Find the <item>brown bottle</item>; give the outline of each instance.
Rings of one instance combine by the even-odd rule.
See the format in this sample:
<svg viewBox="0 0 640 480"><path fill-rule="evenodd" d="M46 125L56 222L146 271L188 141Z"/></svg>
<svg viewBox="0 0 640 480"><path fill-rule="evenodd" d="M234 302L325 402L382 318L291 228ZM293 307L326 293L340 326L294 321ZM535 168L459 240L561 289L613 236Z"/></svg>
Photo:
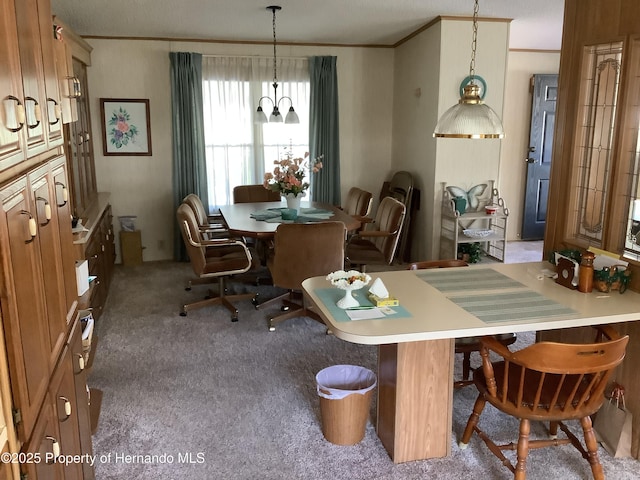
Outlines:
<svg viewBox="0 0 640 480"><path fill-rule="evenodd" d="M579 270L579 274L578 289L580 292L587 293L591 292L593 288L593 284L594 270L593 263L595 256L592 252L587 251L583 253L581 262Z"/></svg>

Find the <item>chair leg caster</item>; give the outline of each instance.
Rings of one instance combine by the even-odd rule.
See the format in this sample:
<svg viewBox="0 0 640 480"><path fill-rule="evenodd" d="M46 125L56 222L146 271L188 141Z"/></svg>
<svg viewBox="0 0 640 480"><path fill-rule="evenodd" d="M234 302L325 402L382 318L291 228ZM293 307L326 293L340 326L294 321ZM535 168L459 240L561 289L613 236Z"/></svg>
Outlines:
<svg viewBox="0 0 640 480"><path fill-rule="evenodd" d="M324 333L328 336L333 336L333 331L331 329L327 328L326 332Z"/></svg>
<svg viewBox="0 0 640 480"><path fill-rule="evenodd" d="M269 332L274 332L275 330L275 326L270 319L269 322L268 328Z"/></svg>
<svg viewBox="0 0 640 480"><path fill-rule="evenodd" d="M284 306L281 306L281 311L283 312L287 312L290 308L290 307L286 305L282 305Z"/></svg>
<svg viewBox="0 0 640 480"><path fill-rule="evenodd" d="M468 447L468 443L465 443L459 442L458 447L459 445L460 450L464 450Z"/></svg>
<svg viewBox="0 0 640 480"><path fill-rule="evenodd" d="M260 306L258 298L258 294L257 294L252 298L251 302L255 309L258 310Z"/></svg>

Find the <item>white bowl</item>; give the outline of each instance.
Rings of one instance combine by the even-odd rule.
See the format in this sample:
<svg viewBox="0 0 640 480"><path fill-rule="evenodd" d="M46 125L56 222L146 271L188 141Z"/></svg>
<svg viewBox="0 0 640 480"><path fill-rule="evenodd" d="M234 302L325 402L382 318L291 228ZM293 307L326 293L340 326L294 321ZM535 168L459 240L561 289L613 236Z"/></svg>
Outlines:
<svg viewBox="0 0 640 480"><path fill-rule="evenodd" d="M489 236L493 234L493 230L487 229L466 229L462 231L464 235L470 238L484 238Z"/></svg>

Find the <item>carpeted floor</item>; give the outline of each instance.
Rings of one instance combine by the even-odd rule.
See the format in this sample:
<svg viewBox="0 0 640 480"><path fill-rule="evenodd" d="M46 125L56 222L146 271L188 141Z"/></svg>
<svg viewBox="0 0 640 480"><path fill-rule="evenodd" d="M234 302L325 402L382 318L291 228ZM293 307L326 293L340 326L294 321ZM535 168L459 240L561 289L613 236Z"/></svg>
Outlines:
<svg viewBox="0 0 640 480"><path fill-rule="evenodd" d="M328 366L338 364L360 365L376 371L376 347L349 343L327 335L322 325L305 318L292 319L268 333L265 316L278 311L278 305L266 311L255 311L249 301L238 302L240 321L232 324L225 308L212 307L190 312L186 318L178 315L180 304L203 297L206 287L196 287L189 293L182 288L190 273L190 265L167 262L126 268L118 265L105 310L95 329L100 339L89 381L90 386L104 390L99 428L94 438L94 452L98 457L96 472L98 480L123 479L260 480L297 479L510 479L511 475L475 435L465 452L456 447L456 436L462 432L476 395L474 386L455 391L451 457L393 465L369 422L364 440L354 447L335 446L324 439L320 427L320 413L314 374ZM571 446L531 452L528 469L529 479L590 479L590 467ZM615 460L600 448L607 478L619 480L640 478L640 464L635 460ZM497 415L489 405L480 422L487 431L506 441L516 438L517 422ZM241 285L239 289L259 290L264 298L274 294L274 288ZM531 335L520 335L519 345L531 340ZM375 399L369 415L375 416ZM539 427L533 431L539 436L543 432Z"/></svg>

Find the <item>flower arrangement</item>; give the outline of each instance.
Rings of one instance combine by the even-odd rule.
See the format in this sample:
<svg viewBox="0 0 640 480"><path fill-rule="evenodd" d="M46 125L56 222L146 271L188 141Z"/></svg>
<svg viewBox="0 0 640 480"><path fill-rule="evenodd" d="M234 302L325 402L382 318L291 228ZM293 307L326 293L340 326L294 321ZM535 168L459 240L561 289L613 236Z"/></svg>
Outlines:
<svg viewBox="0 0 640 480"><path fill-rule="evenodd" d="M318 173L323 166L322 161L323 155L312 160L308 160L309 154L307 151L303 158L293 158L292 149L290 146L287 151L284 159L274 161L274 170L265 174L263 184L264 188L278 192L285 196L290 193L295 196L302 195L308 189L309 184L305 179L306 170L309 169L314 173Z"/></svg>
<svg viewBox="0 0 640 480"><path fill-rule="evenodd" d="M353 270L346 271L340 270L328 274L326 278L332 285L340 289L347 289L356 290L365 286L370 282L371 278L368 274Z"/></svg>

